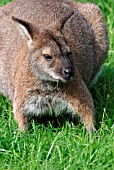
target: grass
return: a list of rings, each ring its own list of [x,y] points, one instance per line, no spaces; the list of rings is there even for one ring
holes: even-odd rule
[[[91,88],[91,92],[93,96],[96,109],[97,131],[92,135],[87,133],[83,125],[79,124],[76,126],[72,123],[65,121],[62,125],[55,127],[54,124],[56,122],[48,121],[47,124],[41,123],[35,123],[33,120],[28,132],[24,134],[20,133],[17,129],[17,126],[13,119],[12,108],[11,104],[8,100],[1,95],[0,98],[0,169],[3,170],[68,170],[114,170],[114,138],[113,134],[114,128],[114,18],[113,14],[114,10],[114,1],[110,0],[88,0],[89,2],[93,2],[98,4],[103,11],[107,22],[109,37],[109,49],[108,56],[104,65],[102,73],[95,85]],[[0,5],[4,5],[9,0],[0,0]],[[85,2],[87,0],[82,0]]]

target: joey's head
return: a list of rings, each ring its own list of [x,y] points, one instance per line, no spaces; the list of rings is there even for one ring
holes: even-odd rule
[[[40,30],[29,23],[13,17],[13,20],[17,23],[27,40],[28,44],[28,64],[29,64],[32,71],[36,76],[45,81],[58,81],[67,82],[71,80],[73,76],[73,72],[72,54],[70,48],[68,47],[64,37],[62,34],[62,31],[60,31],[63,27],[66,21],[70,18],[72,14],[70,14],[70,15],[61,20],[60,24],[57,29],[55,28],[49,27],[40,31]]]

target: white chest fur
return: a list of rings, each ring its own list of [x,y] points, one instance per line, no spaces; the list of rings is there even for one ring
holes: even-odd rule
[[[40,96],[32,96],[26,104],[25,107],[25,114],[28,116],[40,116],[40,117],[44,115],[50,115],[50,116],[54,114],[54,116],[57,116],[63,113],[72,113],[74,112],[73,109],[72,105],[58,96],[59,95],[52,95],[54,96],[47,95],[43,96],[39,95]]]

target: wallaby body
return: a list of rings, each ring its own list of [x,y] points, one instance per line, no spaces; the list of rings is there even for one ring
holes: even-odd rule
[[[35,115],[37,116],[45,114],[48,112],[57,116],[59,115],[61,111],[70,113],[74,116],[78,114],[88,130],[91,131],[94,129],[95,120],[94,119],[94,107],[92,98],[88,88],[91,82],[100,69],[100,68],[104,61],[108,47],[106,27],[103,16],[99,8],[95,5],[87,3],[86,4],[71,2],[73,1],[59,0],[14,0],[14,1],[0,8],[0,91],[5,95],[9,97],[13,104],[13,110],[14,116],[19,126],[20,130],[24,131],[27,127],[27,117],[31,115]]]

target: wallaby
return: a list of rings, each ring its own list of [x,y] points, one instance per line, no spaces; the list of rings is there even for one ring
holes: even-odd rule
[[[74,117],[78,115],[88,131],[94,131],[95,121],[94,115],[95,115],[93,100],[91,95],[88,89],[91,83],[99,71],[105,59],[108,47],[107,32],[106,26],[103,15],[99,7],[93,4],[75,2],[68,0],[15,0],[0,8],[0,90],[3,95],[8,96],[12,103],[14,116],[18,124],[20,130],[23,131],[27,129],[28,118],[32,116],[42,116],[48,114],[57,116],[62,113],[69,113]]]

